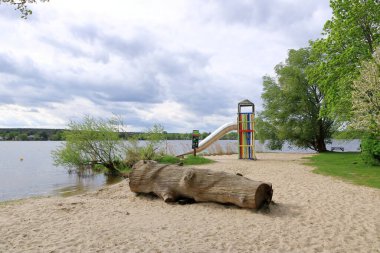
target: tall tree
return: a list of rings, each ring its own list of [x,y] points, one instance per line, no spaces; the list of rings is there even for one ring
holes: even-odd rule
[[[374,55],[374,59],[364,63],[360,72],[360,75],[358,79],[354,81],[352,94],[353,108],[353,113],[351,125],[354,129],[363,131],[366,133],[362,139],[362,153],[366,161],[375,164],[380,164],[380,48],[378,48]]]
[[[259,135],[261,139],[269,139],[274,146],[281,144],[286,140],[300,147],[310,148],[319,152],[326,151],[325,140],[331,137],[332,132],[334,129],[334,120],[327,117],[320,117],[320,111],[324,105],[324,96],[316,83],[309,82],[306,77],[305,69],[312,64],[309,59],[310,53],[310,48],[304,48],[297,50],[290,50],[285,64],[281,63],[274,68],[277,75],[277,79],[267,76],[263,78],[264,91],[262,95],[264,103],[264,109],[259,116],[260,120],[257,125]]]
[[[380,46],[374,54],[374,59],[364,63],[360,72],[360,75],[358,79],[354,81],[353,86],[352,98],[353,104],[353,116],[351,121],[351,125],[354,129],[367,131],[376,130],[380,130]]]
[[[318,83],[325,94],[328,106],[324,112],[333,115],[337,116],[343,121],[348,120],[350,115],[351,107],[351,94],[353,81],[358,77],[361,62],[371,58],[375,48],[380,44],[380,1],[376,0],[330,0],[330,5],[333,12],[332,18],[326,22],[323,31],[324,38],[318,40],[312,43],[312,58],[317,63],[313,67],[308,69],[308,78],[311,82]]]

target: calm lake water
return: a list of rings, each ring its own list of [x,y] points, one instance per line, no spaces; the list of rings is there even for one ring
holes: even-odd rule
[[[60,195],[65,196],[84,192],[97,189],[107,184],[115,183],[115,181],[109,179],[101,174],[84,177],[79,177],[75,174],[69,174],[65,167],[54,167],[51,155],[51,151],[57,148],[62,143],[49,141],[45,142],[38,142],[30,141],[24,142],[20,141],[14,142],[0,141],[0,201],[36,196],[47,195]],[[223,140],[217,142],[208,148],[205,153],[217,153],[222,152],[233,153],[237,153],[237,141],[233,140]],[[185,153],[191,149],[191,141],[168,141],[163,143],[163,147],[168,153],[177,154]],[[345,151],[359,151],[360,140],[341,141],[340,140],[328,145],[329,150],[333,146],[343,146]],[[283,149],[274,152],[291,152],[313,153],[313,150],[299,149],[285,144]],[[267,149],[264,144],[256,142],[256,148],[257,152],[273,152]]]
[[[53,161],[51,155],[51,151],[57,148],[61,142],[33,142],[35,141],[25,142],[18,141],[16,142],[0,142],[0,200],[5,200],[29,197],[43,195],[68,195],[75,192],[82,192],[98,188],[108,182],[104,175],[95,175],[88,177],[83,177],[79,178],[76,174],[69,174],[67,170],[63,167],[57,167],[53,165]]]

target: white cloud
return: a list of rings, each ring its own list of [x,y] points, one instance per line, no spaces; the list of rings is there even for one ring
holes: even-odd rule
[[[8,128],[17,127],[37,127],[46,128],[46,126],[53,127],[62,127],[62,125],[66,123],[63,119],[59,117],[45,109],[39,109],[10,104],[8,105],[0,105],[0,115],[1,113],[0,122],[0,127]]]
[[[34,14],[26,21],[19,18],[18,13],[5,5],[0,5],[0,39],[2,43],[0,54],[0,126],[14,127],[63,127],[72,119],[77,119],[86,114],[108,117],[114,113],[121,115],[131,130],[142,130],[156,123],[162,123],[170,131],[191,131],[194,127],[203,131],[211,131],[226,121],[235,120],[237,103],[246,98],[256,103],[256,108],[261,109],[261,76],[273,73],[273,67],[285,59],[288,49],[307,46],[308,40],[318,38],[325,21],[329,18],[330,12],[327,1],[276,0],[272,1],[180,0],[127,0],[115,0],[104,2],[89,0],[55,0],[44,4],[31,5]]]

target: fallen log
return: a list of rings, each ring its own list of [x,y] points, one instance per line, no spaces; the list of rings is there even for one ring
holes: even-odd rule
[[[273,192],[271,184],[252,180],[239,175],[231,174],[225,172],[215,171],[207,169],[199,169],[174,165],[163,165],[153,161],[140,161],[133,166],[132,172],[129,175],[129,184],[131,191],[138,193],[153,193],[167,202],[174,202],[183,198],[195,200],[197,202],[215,202],[229,204],[234,204],[240,207],[247,208],[257,209],[271,202]]]

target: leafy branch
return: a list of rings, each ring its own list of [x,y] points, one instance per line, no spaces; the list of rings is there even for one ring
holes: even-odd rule
[[[32,4],[37,3],[37,0],[0,0],[0,4],[3,3],[9,4],[15,6],[15,10],[17,10],[20,12],[21,16],[21,18],[26,19],[27,19],[28,16],[32,14],[32,10],[30,9],[29,8],[27,4]],[[40,0],[40,2],[49,2],[49,0]]]

